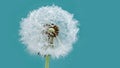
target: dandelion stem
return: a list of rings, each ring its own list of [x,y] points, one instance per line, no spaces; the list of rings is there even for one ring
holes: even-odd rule
[[[45,57],[45,68],[49,68],[49,65],[50,57],[51,56],[47,55]]]

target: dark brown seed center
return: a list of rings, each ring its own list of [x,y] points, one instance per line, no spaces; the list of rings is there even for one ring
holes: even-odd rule
[[[48,27],[46,33],[48,36],[49,37],[54,37],[58,36],[59,30],[59,29],[56,25],[52,24],[46,24],[46,27]]]

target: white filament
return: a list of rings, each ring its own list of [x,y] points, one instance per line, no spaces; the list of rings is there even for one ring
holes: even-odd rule
[[[77,37],[77,35],[79,28],[77,27],[78,21],[73,18],[73,15],[64,10],[60,7],[56,6],[52,5],[54,6],[48,6],[42,7],[29,13],[27,17],[22,20],[20,24],[21,24],[20,33],[22,43],[26,45],[27,48],[30,52],[31,53],[35,54],[40,53],[42,56],[50,54],[48,55],[51,55],[52,57],[59,58],[60,56],[64,56],[66,55],[71,51],[73,43],[76,41]],[[55,38],[54,39],[53,45],[55,46],[54,48],[50,48],[49,45],[48,41],[45,41],[48,39],[47,35],[43,34],[42,35],[43,31],[47,28],[44,27],[45,24],[50,24],[52,23],[59,27],[59,33],[57,37]]]

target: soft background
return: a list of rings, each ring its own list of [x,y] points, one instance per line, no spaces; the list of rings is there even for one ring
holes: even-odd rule
[[[120,68],[120,4],[119,0],[0,0],[0,68],[44,68],[44,58],[42,58],[38,56],[33,56],[28,53],[25,49],[24,45],[19,42],[19,38],[20,38],[18,34],[19,28],[19,23],[21,20],[21,18],[26,17],[29,12],[30,11],[38,8],[42,6],[55,4],[56,5],[60,6],[65,10],[70,11],[68,12],[73,13],[75,18],[80,21],[80,27],[81,29],[78,36],[79,40],[74,44],[74,48],[72,52],[67,56],[63,58],[57,59],[56,60],[52,59],[50,63],[50,68]]]

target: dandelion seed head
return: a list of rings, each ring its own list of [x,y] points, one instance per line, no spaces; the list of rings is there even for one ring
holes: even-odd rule
[[[38,9],[31,11],[26,18],[22,19],[22,21],[20,23],[20,33],[21,39],[20,39],[22,42],[26,47],[29,51],[30,53],[34,54],[38,54],[38,53],[42,56],[49,55],[54,58],[59,58],[61,56],[65,56],[72,50],[72,46],[73,44],[77,39],[77,35],[79,28],[76,26],[78,25],[78,21],[77,20],[73,18],[73,14],[71,14],[68,12],[64,10],[60,7],[54,5],[52,6],[47,6],[41,7]],[[48,43],[50,42],[49,39],[52,39],[53,41],[53,43],[52,44]]]

